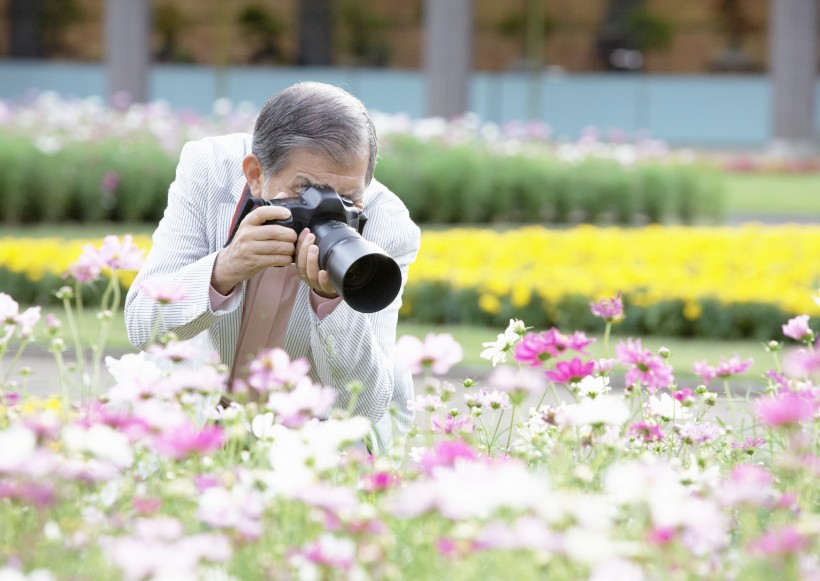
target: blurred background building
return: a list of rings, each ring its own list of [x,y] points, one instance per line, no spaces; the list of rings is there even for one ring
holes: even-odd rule
[[[814,146],[820,133],[820,106],[817,102],[818,42],[818,0],[508,0],[111,0],[0,0],[0,98],[20,98],[28,89],[51,90],[77,95],[104,94],[123,88],[139,99],[166,99],[174,106],[207,110],[215,98],[246,99],[258,105],[271,92],[296,80],[311,78],[346,85],[372,108],[417,117],[435,114],[452,115],[470,111],[492,121],[535,118],[550,122],[560,134],[577,134],[586,125],[604,125],[630,131],[646,130],[673,142],[721,146],[758,147],[776,142],[782,124],[804,146]]]

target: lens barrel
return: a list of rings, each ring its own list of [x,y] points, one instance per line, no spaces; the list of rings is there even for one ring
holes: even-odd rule
[[[329,220],[313,224],[312,231],[316,236],[316,243],[319,248],[319,266],[328,272],[331,284],[339,295],[355,310],[366,313],[378,312],[388,306],[397,296],[401,287],[401,272],[397,263],[379,247],[373,243],[362,238],[359,232],[345,223],[335,220]]]

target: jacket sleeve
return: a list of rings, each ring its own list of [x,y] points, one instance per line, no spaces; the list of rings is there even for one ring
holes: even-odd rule
[[[211,309],[209,292],[212,269],[218,251],[211,251],[208,238],[209,194],[219,183],[220,176],[211,176],[212,156],[207,141],[188,142],[182,150],[174,181],[169,188],[168,205],[152,239],[152,246],[145,264],[138,274],[127,295],[125,305],[125,319],[129,340],[137,348],[144,349],[166,332],[174,332],[182,340],[192,338],[210,327],[240,304],[244,286],[240,285],[232,298],[217,313]],[[141,291],[142,284],[150,282],[183,289],[186,296],[182,301],[162,306]]]
[[[382,190],[364,210],[369,214],[364,237],[378,245],[398,262],[402,275],[401,291],[393,303],[381,311],[367,314],[356,311],[343,301],[320,322],[310,310],[311,323],[305,335],[306,344],[297,347],[296,352],[306,350],[318,381],[339,389],[338,407],[347,409],[352,401],[349,386],[359,383],[363,389],[356,398],[353,413],[367,417],[375,424],[384,418],[392,400],[396,403],[400,430],[405,429],[412,420],[412,413],[405,404],[412,395],[412,378],[408,371],[396,367],[394,357],[398,313],[402,303],[402,293],[407,280],[409,266],[415,259],[420,245],[420,231],[410,218],[405,206],[390,192]]]

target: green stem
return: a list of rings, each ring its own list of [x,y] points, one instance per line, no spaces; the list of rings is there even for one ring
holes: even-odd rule
[[[6,383],[12,371],[16,365],[19,361],[24,350],[29,340],[24,339],[21,343],[6,372],[3,377],[2,385]]]
[[[491,450],[495,442],[496,436],[501,422],[504,415],[504,410],[502,409],[497,422],[495,429],[491,438],[488,444],[488,453],[491,454],[492,450]]]
[[[604,338],[604,353],[606,357],[609,357],[609,342],[610,334],[612,326],[612,322],[608,320],[605,327]]]
[[[509,454],[512,433],[514,428],[516,411],[517,405],[512,405],[512,411],[508,436],[506,447],[507,454]]]

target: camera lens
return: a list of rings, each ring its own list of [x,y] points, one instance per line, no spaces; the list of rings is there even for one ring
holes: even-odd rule
[[[320,253],[319,258],[320,267],[328,271],[331,283],[339,295],[355,310],[367,313],[375,312],[383,309],[395,299],[401,289],[401,272],[397,263],[376,245],[362,238],[357,231],[346,224],[336,221],[330,221],[314,225],[313,231],[316,235]]]

